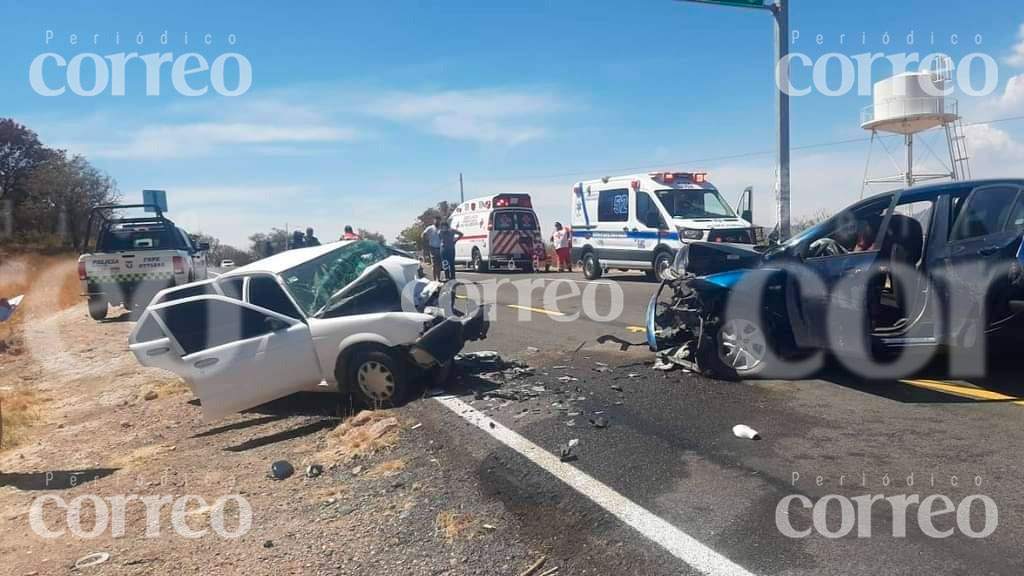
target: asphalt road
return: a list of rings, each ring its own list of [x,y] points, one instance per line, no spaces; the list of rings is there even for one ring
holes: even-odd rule
[[[459,273],[462,279],[478,283],[496,279],[539,281],[531,298],[507,283],[497,289],[491,337],[469,349],[487,349],[518,357],[537,369],[533,376],[504,386],[543,386],[543,393],[524,401],[496,400],[480,392],[493,384],[467,373],[458,383],[457,396],[490,418],[552,454],[572,438],[580,440],[572,466],[698,543],[754,574],[1021,574],[1024,563],[1021,487],[1024,403],[1019,370],[1007,369],[987,379],[970,382],[943,380],[941,365],[900,381],[865,382],[831,363],[812,380],[727,383],[679,371],[662,374],[651,369],[652,355],[642,346],[625,351],[596,341],[604,333],[641,343],[644,306],[657,286],[638,275],[614,275],[593,283],[576,274]],[[487,433],[438,403],[422,402],[412,408],[449,438],[450,456],[478,469],[480,482],[518,514],[570,573],[689,574],[697,571],[642,531],[626,525],[616,513]],[[616,289],[623,293],[623,313],[606,323],[588,318],[562,321],[584,307],[571,285],[593,291],[598,311],[607,312]],[[861,508],[852,498],[867,495],[934,500],[930,526],[926,507],[910,502],[904,515],[886,499]],[[795,502],[779,511],[780,501],[796,494],[823,512],[816,530],[811,511]],[[759,430],[762,440],[738,439],[730,429],[742,423]],[[543,287],[561,293],[556,315],[544,309]],[[810,533],[800,538],[783,535],[779,520]],[[983,532],[986,520],[997,522],[993,532],[977,539],[964,531]],[[965,513],[943,512],[943,497]],[[995,510],[987,510],[973,494],[989,498]],[[589,419],[606,418],[609,426],[598,428]],[[893,535],[905,524],[905,535]]]

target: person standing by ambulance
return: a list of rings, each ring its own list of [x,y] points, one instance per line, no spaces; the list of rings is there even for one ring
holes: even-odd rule
[[[441,219],[439,216],[435,216],[433,223],[424,230],[421,236],[422,247],[425,253],[429,254],[429,258],[431,262],[433,276],[433,280],[440,281],[441,264],[441,240],[440,231]]]
[[[440,229],[441,246],[440,250],[441,256],[441,267],[445,275],[444,281],[449,281],[455,279],[455,243],[463,237],[463,233],[458,230],[451,228],[449,222],[442,222]]]
[[[571,239],[569,233],[559,221],[554,223],[555,230],[550,238],[555,249],[557,259],[558,269],[560,272],[567,271],[571,271],[570,256],[570,251]]]

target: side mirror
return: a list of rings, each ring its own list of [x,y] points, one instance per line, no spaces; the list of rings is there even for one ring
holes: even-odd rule
[[[197,247],[199,252],[200,251],[209,251],[210,249],[210,244],[207,242],[200,242]]]
[[[288,328],[288,324],[282,320],[272,317],[266,317],[264,321],[267,328],[272,332],[276,332],[284,330]]]

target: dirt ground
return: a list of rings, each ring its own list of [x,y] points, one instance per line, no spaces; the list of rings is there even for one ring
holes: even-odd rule
[[[523,541],[517,521],[501,504],[480,494],[469,472],[447,461],[429,426],[422,425],[408,408],[357,416],[334,395],[295,396],[219,422],[205,423],[187,387],[173,375],[139,366],[126,347],[132,325],[124,315],[99,324],[89,319],[82,304],[49,316],[27,315],[21,323],[16,353],[0,353],[0,391],[31,400],[33,414],[15,444],[8,443],[0,454],[0,556],[4,574],[191,574],[518,574],[542,554]],[[123,536],[112,527],[118,498],[166,496],[168,502],[151,515],[142,501],[124,500]],[[236,494],[251,508],[251,528],[235,538],[216,533],[214,516],[223,516],[222,533],[240,533],[241,509],[236,500],[214,507],[218,499]],[[81,496],[77,532],[97,531],[95,538],[73,534],[75,519],[52,498],[68,503]],[[43,496],[41,517],[45,530],[64,533],[48,539],[32,526],[32,505]],[[279,459],[292,463],[296,473],[285,480],[273,480],[270,465]],[[191,539],[174,527],[173,505],[181,505],[186,529],[206,533]],[[93,553],[109,555],[98,565],[74,570],[74,563]],[[93,497],[103,498],[109,521],[98,518]],[[323,465],[322,475],[306,476],[309,464]]]

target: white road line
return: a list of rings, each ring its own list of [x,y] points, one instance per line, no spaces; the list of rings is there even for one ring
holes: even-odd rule
[[[753,574],[700,542],[674,526],[623,496],[611,488],[541,448],[524,437],[500,424],[454,396],[445,395],[433,398],[469,423],[479,428],[554,476],[610,513],[648,539],[659,545],[675,557],[703,573],[713,576],[753,576]]]

